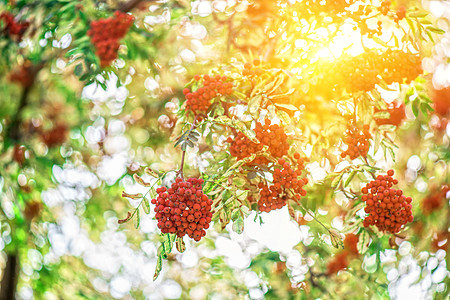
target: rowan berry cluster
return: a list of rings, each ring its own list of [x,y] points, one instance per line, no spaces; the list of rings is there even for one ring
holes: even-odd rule
[[[389,12],[390,11],[391,1],[389,0],[384,0],[386,1],[382,1],[380,6],[377,8],[379,12],[380,12],[384,15],[386,16]]]
[[[320,66],[320,73],[324,75],[318,81],[317,85],[319,94],[324,94],[324,92],[330,92],[334,91],[339,93],[344,90],[351,94],[363,91],[366,92],[373,90],[375,86],[383,81],[387,84],[398,83],[404,83],[408,84],[422,74],[421,59],[419,55],[414,54],[400,50],[389,50],[382,53],[372,50],[367,51],[357,56],[344,56],[332,65],[330,63],[326,63]],[[323,86],[329,86],[331,90],[326,89],[323,91]]]
[[[205,235],[211,221],[212,214],[211,211],[212,200],[205,195],[202,190],[203,179],[190,178],[185,181],[181,178],[177,178],[168,190],[166,187],[161,187],[156,190],[158,194],[157,198],[151,200],[151,203],[156,205],[154,210],[156,213],[155,217],[158,221],[157,225],[160,229],[162,233],[173,233],[180,237],[187,235],[198,242]]]
[[[259,59],[255,59],[254,61],[253,59],[253,63],[248,63],[248,62],[244,64],[244,68],[242,72],[242,75],[245,76],[255,76],[262,75],[260,74],[264,71],[260,68],[257,67],[260,65],[260,61]]]
[[[364,125],[362,130],[352,122],[349,124],[345,133],[345,142],[348,146],[347,150],[341,153],[341,157],[344,158],[348,155],[352,160],[360,156],[366,157],[370,146],[369,143],[369,139],[372,137],[369,131],[369,125]]]
[[[219,75],[214,76],[210,76],[206,74],[202,77],[199,75],[195,75],[194,79],[199,83],[199,87],[194,91],[189,90],[191,89],[186,88],[182,91],[186,98],[186,110],[191,111],[195,113],[203,112],[207,112],[211,104],[211,100],[218,96],[223,95],[221,96],[231,95],[233,91],[233,83],[229,81],[227,77]]]
[[[289,145],[287,142],[287,136],[284,131],[283,127],[276,124],[271,124],[270,119],[265,119],[265,123],[263,126],[261,123],[257,122],[254,130],[256,135],[256,139],[260,142],[259,144],[255,143],[249,139],[241,132],[237,132],[233,129],[235,137],[234,139],[230,137],[227,139],[227,143],[231,143],[230,150],[231,155],[239,160],[247,157],[262,150],[264,146],[268,146],[268,150],[271,155],[276,158],[279,158],[288,153]],[[253,164],[264,164],[269,161],[264,157],[256,157],[252,163]]]
[[[409,52],[405,52],[401,50],[392,50],[388,49],[376,62],[377,66],[378,74],[380,74],[386,84],[399,83],[409,83],[417,78],[423,72],[421,64],[421,59],[419,55],[413,54]]]
[[[300,179],[303,169],[304,171],[304,162],[299,153],[295,153],[294,158],[297,164],[293,166],[283,158],[278,159],[278,166],[275,167],[273,175],[273,182],[270,186],[266,183],[261,182],[257,185],[261,190],[258,202],[258,207],[259,211],[268,212],[272,210],[282,208],[286,203],[289,198],[287,191],[290,189],[294,194],[295,200],[300,201],[302,196],[306,196],[306,191],[302,187],[307,184],[309,180],[305,177]]]
[[[369,214],[363,221],[363,225],[367,227],[371,225],[376,225],[380,231],[395,233],[399,232],[403,225],[413,221],[411,200],[411,197],[404,196],[402,189],[393,189],[392,186],[397,184],[398,180],[393,178],[394,172],[393,170],[389,170],[386,175],[378,175],[375,180],[369,182],[366,186],[362,188],[362,201],[366,203],[365,212]]]
[[[4,27],[1,31],[11,38],[16,38],[19,43],[22,39],[24,34],[30,25],[29,22],[17,22],[12,14],[7,12],[3,12],[0,16],[0,21],[2,21],[4,25]]]
[[[386,110],[383,111],[390,113],[388,114],[390,114],[389,118],[376,118],[375,122],[379,125],[384,125],[389,124],[397,126],[399,126],[405,118],[406,116],[404,103],[400,101],[394,101],[386,105],[388,106]],[[375,107],[375,112],[378,112],[382,110],[380,110],[376,108]]]
[[[96,54],[100,59],[102,68],[103,67],[110,65],[113,60],[117,58],[117,53],[120,45],[119,41],[125,36],[133,22],[133,16],[116,10],[113,17],[92,21],[90,29],[88,33],[96,49]]]

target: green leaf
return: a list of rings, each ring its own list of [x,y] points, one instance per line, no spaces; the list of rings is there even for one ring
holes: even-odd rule
[[[344,249],[344,245],[343,240],[341,235],[338,231],[334,229],[330,229],[329,232],[331,240],[333,247],[337,248],[338,249]]]
[[[291,104],[281,104],[275,103],[274,105],[278,107],[284,108],[288,110],[297,111],[298,109],[297,107]]]
[[[135,174],[133,174],[133,177],[136,182],[141,185],[145,187],[149,187],[151,186],[150,183],[145,182],[139,175]]]
[[[138,207],[136,210],[136,215],[135,228],[138,229],[140,224],[140,211]]]
[[[344,187],[347,187],[351,182],[354,177],[357,174],[357,170],[353,170],[348,177],[344,184]]]
[[[237,233],[240,234],[243,232],[244,228],[244,221],[242,217],[240,215],[234,222],[232,226],[232,230]]]
[[[382,112],[378,112],[374,114],[374,118],[381,119],[389,119],[390,117],[390,113],[386,111],[380,111]]]
[[[363,230],[359,236],[357,247],[358,252],[362,255],[366,253],[370,244],[371,240],[370,241],[370,236],[367,230]]]
[[[426,29],[434,33],[440,34],[444,34],[445,32],[446,31],[438,28],[437,28],[429,26],[430,27],[426,27]]]
[[[158,249],[158,254],[157,263],[154,276],[152,281],[155,281],[159,275],[162,269],[162,263],[163,259],[167,259],[168,256],[172,250],[174,241],[175,241],[176,235],[172,234],[162,234],[163,239]]]
[[[177,237],[176,240],[176,248],[178,251],[178,252],[182,253],[186,250],[186,246],[184,241],[183,238],[179,237]]]
[[[261,103],[262,97],[261,95],[257,95],[253,97],[252,97],[248,103],[248,109],[250,114],[254,114],[259,110]]]
[[[127,217],[123,219],[120,219],[118,220],[118,224],[122,224],[127,222],[131,219],[133,215],[132,216],[131,212],[128,212]]]
[[[331,182],[331,187],[334,189],[336,189],[340,182],[344,174],[344,172],[341,173],[333,179],[332,184]]]
[[[83,71],[83,65],[80,63],[76,65],[74,69],[74,74],[79,77],[79,75],[80,77]]]
[[[142,193],[130,194],[127,193],[123,191],[122,193],[122,197],[124,197],[132,199],[139,199],[143,197]]]
[[[412,103],[412,107],[411,105],[412,111],[413,113],[416,118],[418,117],[419,111],[419,100],[417,97]]]
[[[157,178],[160,176],[155,171],[148,167],[147,166],[144,170],[145,173],[155,178]]]
[[[144,210],[144,211],[146,214],[150,214],[150,205],[148,199],[144,198],[143,200],[143,204],[142,206]]]

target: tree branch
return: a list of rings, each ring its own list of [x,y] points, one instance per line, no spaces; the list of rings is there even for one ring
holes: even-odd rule
[[[130,0],[126,2],[125,2],[120,5],[119,4],[118,10],[125,13],[130,11],[139,5],[143,0]]]

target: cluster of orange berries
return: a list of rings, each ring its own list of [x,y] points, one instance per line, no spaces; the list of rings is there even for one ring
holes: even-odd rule
[[[386,1],[382,1],[380,6],[377,8],[379,12],[380,12],[384,15],[386,16],[389,12],[390,11],[391,1],[389,0],[384,0]]]
[[[448,185],[443,185],[439,191],[436,191],[427,197],[426,197],[422,203],[423,211],[424,215],[428,215],[437,210],[438,210],[443,207],[446,202],[447,194],[450,190],[450,186]]]
[[[17,22],[12,14],[7,12],[3,12],[0,16],[0,21],[4,22],[4,27],[2,31],[4,33],[8,36],[12,38],[16,38],[19,42],[21,41],[24,34],[30,25],[29,22]]]
[[[125,36],[133,22],[133,16],[116,10],[113,17],[92,21],[90,29],[88,33],[96,49],[96,54],[100,59],[102,68],[103,67],[110,65],[112,61],[117,58],[119,46],[120,46],[119,41]]]
[[[386,106],[388,106],[386,110],[380,110],[376,108],[375,107],[375,112],[384,111],[389,113],[390,114],[389,118],[376,118],[375,122],[379,125],[384,125],[389,124],[397,126],[399,126],[405,118],[406,116],[404,103],[400,101],[393,101]]]
[[[191,238],[198,242],[205,235],[211,221],[212,214],[211,211],[212,200],[205,195],[202,190],[203,179],[189,178],[185,181],[181,178],[177,178],[168,190],[166,187],[161,187],[156,190],[158,194],[157,198],[151,200],[151,203],[156,205],[154,210],[156,213],[155,217],[158,221],[157,225],[160,229],[162,233],[170,233],[177,234],[178,237],[183,237],[187,234]]]
[[[278,164],[281,166],[274,169],[273,180],[273,184],[270,186],[262,182],[257,185],[261,190],[258,202],[258,207],[259,211],[268,212],[272,210],[281,208],[285,205],[288,198],[287,190],[290,189],[295,193],[295,198],[299,201],[301,197],[306,195],[306,191],[302,187],[307,184],[309,180],[305,177],[300,179],[301,174],[304,169],[304,162],[299,153],[295,153],[293,158],[297,161],[296,170],[283,158],[278,159]]]
[[[357,235],[351,233],[347,234],[344,240],[344,250],[340,252],[334,256],[333,260],[329,261],[327,265],[327,269],[326,274],[329,275],[334,274],[341,270],[346,269],[349,263],[347,258],[360,255],[357,249],[358,238],[359,239]]]
[[[202,112],[207,112],[211,104],[211,100],[218,96],[232,95],[233,89],[233,83],[228,81],[226,76],[217,75],[215,76],[210,76],[207,74],[202,77],[199,75],[195,75],[194,79],[200,83],[200,86],[194,91],[189,90],[191,89],[186,88],[182,91],[186,98],[186,110],[191,111],[195,113]]]
[[[369,131],[369,125],[365,124],[362,130],[352,122],[348,126],[348,127],[345,133],[345,142],[348,146],[347,150],[341,153],[341,157],[344,158],[348,155],[352,160],[360,156],[366,157],[370,146],[369,143],[369,139],[372,137]]]
[[[372,181],[362,188],[362,201],[366,203],[365,212],[369,214],[363,221],[363,225],[367,227],[371,225],[376,225],[380,231],[386,231],[392,233],[398,233],[404,224],[413,221],[411,200],[411,197],[404,197],[402,189],[393,189],[392,186],[398,183],[398,180],[393,178],[394,172],[393,170],[389,170],[385,176],[379,175]]]
[[[244,64],[244,68],[242,72],[242,75],[245,76],[255,76],[262,75],[260,74],[264,71],[260,68],[257,67],[261,64],[259,63],[261,63],[259,59],[254,59],[252,64],[248,62]]]
[[[323,75],[322,79],[318,81],[317,86],[322,88],[318,92],[323,95],[323,86],[328,86],[338,92],[344,90],[348,93],[356,93],[362,91],[370,91],[374,89],[376,85],[381,83],[382,79],[386,84],[399,83],[404,83],[408,84],[419,76],[422,72],[421,59],[419,55],[414,54],[400,50],[393,50],[389,49],[382,53],[373,50],[364,52],[363,54],[356,56],[344,56],[334,64],[323,64],[320,71]]]
[[[241,132],[237,132],[233,129],[233,131],[235,138],[228,137],[227,142],[231,143],[230,150],[231,155],[239,160],[247,157],[262,150],[264,146],[268,146],[268,150],[271,155],[276,158],[279,158],[287,154],[290,145],[287,142],[287,136],[282,127],[276,124],[271,124],[270,119],[265,119],[265,124],[263,125],[256,121],[255,130],[256,138],[259,142],[259,144],[253,142]],[[268,162],[267,158],[263,157],[256,157],[251,164],[264,164]]]
[[[421,59],[419,55],[413,54],[409,52],[405,52],[401,50],[394,50],[388,49],[381,57],[380,55],[376,62],[378,72],[386,83],[386,84],[399,83],[403,83],[404,80],[407,84],[414,80],[423,72],[421,64]]]

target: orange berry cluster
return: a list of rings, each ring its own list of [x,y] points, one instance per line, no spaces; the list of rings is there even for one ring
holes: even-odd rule
[[[2,21],[4,25],[4,27],[1,31],[11,38],[15,38],[20,42],[25,32],[28,28],[30,24],[28,23],[30,22],[16,22],[13,15],[12,14],[7,12],[3,12],[0,16],[0,21]]]
[[[358,236],[354,234],[350,233],[351,234],[347,234],[344,240],[344,250],[335,255],[333,259],[327,265],[327,270],[326,272],[328,275],[335,274],[339,271],[344,269],[348,267],[349,262],[348,261],[348,257],[360,255],[357,249]]]
[[[203,179],[190,178],[185,181],[181,178],[177,178],[168,190],[166,187],[161,187],[156,190],[158,194],[157,198],[151,200],[151,203],[156,205],[154,210],[156,213],[155,217],[158,221],[157,225],[160,229],[162,233],[170,233],[177,234],[178,237],[183,237],[187,234],[191,238],[198,242],[205,235],[211,221],[212,214],[211,211],[212,200],[205,195],[202,190]]]
[[[423,211],[424,215],[428,215],[437,210],[441,209],[444,205],[446,202],[446,196],[447,194],[450,190],[450,186],[446,185],[445,185],[443,186],[442,186],[440,191],[436,191],[427,197],[426,197],[422,203]]]
[[[390,11],[391,1],[389,0],[384,0],[386,1],[382,1],[381,5],[377,8],[379,12],[380,12],[384,15],[386,16],[389,12]]]
[[[337,92],[339,96],[341,92],[345,90],[346,92],[351,94],[363,91],[365,92],[373,90],[375,86],[383,81],[387,84],[398,83],[404,83],[408,84],[422,74],[421,59],[419,55],[414,54],[400,50],[389,50],[382,53],[374,50],[370,50],[356,56],[343,56],[337,61],[332,63],[325,63],[319,67],[320,74],[324,74],[318,80],[316,87],[318,87],[311,92],[320,94]],[[324,90],[324,86],[330,87]]]
[[[399,126],[405,118],[406,116],[404,103],[399,101],[394,101],[390,103],[389,102],[387,109],[388,110],[383,110],[390,114],[389,118],[376,118],[375,122],[379,125],[391,124],[392,125]],[[375,107],[375,112],[378,112],[382,110],[380,110],[376,108]]]
[[[260,60],[259,59],[255,59],[252,64],[248,62],[244,64],[244,68],[242,72],[242,75],[245,76],[249,76],[262,75],[260,74],[264,71],[260,68],[257,67],[260,65]]]
[[[90,29],[88,33],[96,49],[96,54],[100,59],[102,68],[103,67],[110,65],[113,60],[117,58],[117,53],[120,45],[119,41],[125,36],[133,22],[133,16],[116,10],[113,17],[92,21]]]
[[[406,17],[406,7],[402,5],[403,6],[398,7],[397,11],[395,12],[394,19],[395,22],[398,22]]]
[[[273,183],[271,186],[262,182],[257,185],[261,190],[258,205],[259,211],[268,212],[272,210],[281,208],[285,205],[288,198],[287,190],[290,189],[295,193],[296,200],[301,200],[301,196],[305,196],[307,191],[302,188],[308,183],[308,178],[299,178],[304,170],[304,161],[297,152],[293,155],[297,162],[296,169],[292,168],[292,166],[281,157],[278,161],[279,167],[274,168]]]
[[[227,82],[227,77],[219,75],[214,76],[210,76],[206,74],[202,77],[199,75],[195,75],[194,79],[200,83],[200,87],[197,88],[196,91],[192,91],[186,87],[183,92],[187,100],[186,105],[186,109],[195,113],[200,112],[207,112],[211,104],[211,100],[218,96],[222,95],[223,96],[232,94],[233,90],[232,91],[233,83],[231,82]]]
[[[393,178],[394,172],[393,170],[389,170],[385,176],[379,175],[372,181],[362,188],[362,201],[366,203],[365,212],[369,214],[363,221],[363,225],[367,227],[371,225],[376,225],[380,231],[386,231],[392,233],[398,233],[404,224],[413,221],[411,200],[411,197],[405,197],[402,190],[398,189],[393,189],[392,186],[398,183],[398,180]]]
[[[423,72],[421,64],[421,59],[419,55],[414,54],[400,50],[392,50],[388,49],[383,55],[378,58],[382,60],[376,62],[378,66],[377,68],[378,72],[384,80],[386,84],[399,83],[403,83],[403,81],[407,84],[414,80]]]
[[[231,143],[230,150],[231,155],[239,160],[247,157],[257,152],[262,150],[264,146],[268,146],[268,150],[273,157],[279,158],[288,153],[289,145],[287,142],[287,136],[284,131],[283,127],[276,124],[271,125],[271,121],[269,119],[265,119],[265,123],[263,126],[261,123],[257,122],[254,130],[256,135],[256,139],[261,143],[256,144],[245,136],[242,132],[236,132],[236,130],[232,130],[235,136],[234,140],[231,136],[227,139],[227,143]],[[256,157],[252,163],[253,164],[264,164],[269,161],[264,157]]]
[[[347,150],[341,153],[341,157],[344,158],[348,155],[352,160],[360,156],[366,157],[370,146],[369,143],[369,139],[372,137],[369,131],[369,125],[364,125],[362,130],[352,122],[348,126],[348,127],[345,133],[346,139],[345,137],[345,142],[348,146]]]

